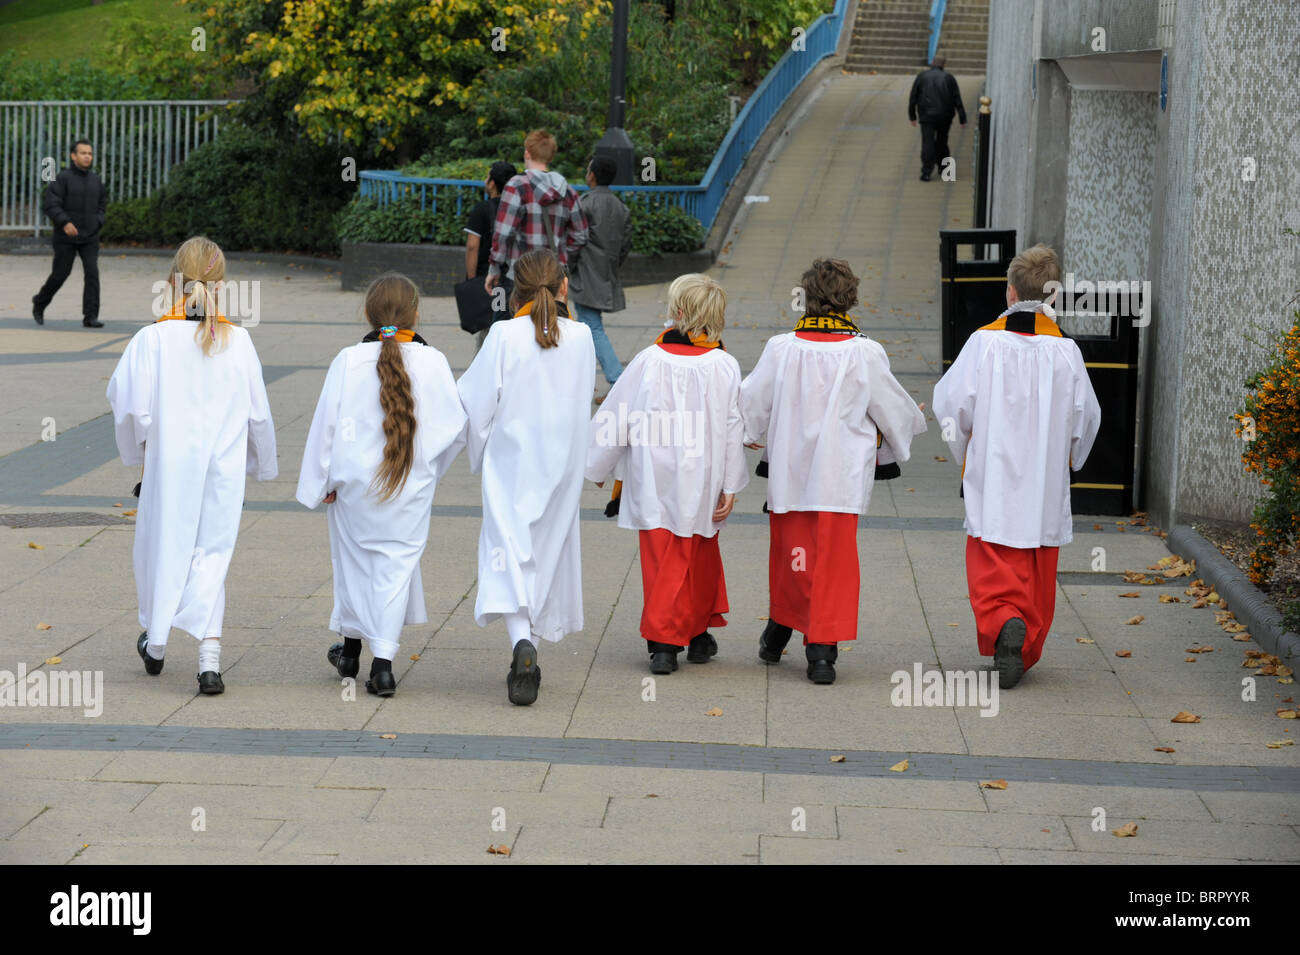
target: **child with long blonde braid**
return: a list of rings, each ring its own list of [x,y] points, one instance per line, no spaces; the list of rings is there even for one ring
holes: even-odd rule
[[[390,273],[373,280],[364,297],[364,315],[372,330],[360,342],[342,350],[329,368],[304,451],[296,498],[310,509],[327,502],[335,602],[329,627],[345,639],[329,648],[327,660],[345,680],[358,674],[362,637],[368,640],[373,658],[366,690],[382,697],[392,697],[397,686],[392,667],[403,625],[427,622],[419,563],[426,546],[435,487],[464,445],[466,417],[446,357],[415,333],[419,301],[417,286],[404,275]]]
[[[277,476],[276,441],[260,363],[248,332],[218,313],[217,298],[225,278],[225,258],[219,246],[200,235],[182,243],[173,260],[170,279],[157,311],[170,299],[170,307],[131,338],[106,389],[114,417],[117,444],[125,465],[143,467],[135,529],[134,566],[142,628],[136,647],[149,675],[161,674],[170,628],[184,630],[199,640],[199,692],[214,696],[225,691],[220,670],[220,643],[225,601],[224,584],[239,528],[246,476],[269,481]]]

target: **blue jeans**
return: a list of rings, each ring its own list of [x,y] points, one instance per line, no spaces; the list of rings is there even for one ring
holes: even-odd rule
[[[622,372],[623,368],[604,330],[601,312],[573,302],[579,320],[588,326],[591,331],[597,358],[608,383],[612,385]]]

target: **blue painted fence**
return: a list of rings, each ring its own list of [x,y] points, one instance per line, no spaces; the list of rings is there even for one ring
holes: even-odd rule
[[[706,232],[712,227],[729,188],[755,144],[789,96],[819,61],[835,52],[842,26],[847,0],[837,0],[831,13],[819,17],[807,30],[800,50],[789,49],[771,70],[737,115],[699,185],[611,186],[627,201],[653,206],[678,206],[699,220]],[[459,214],[483,196],[482,182],[405,176],[395,170],[369,170],[359,173],[360,196],[374,198],[382,205],[401,199],[417,200],[422,208],[437,210],[439,202],[454,202]],[[574,186],[581,192],[586,186]]]
[[[941,31],[943,19],[946,11],[946,0],[932,0],[929,18],[930,33],[928,47],[927,64],[933,63]]]

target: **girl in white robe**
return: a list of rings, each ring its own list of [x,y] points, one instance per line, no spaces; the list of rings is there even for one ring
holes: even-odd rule
[[[468,448],[472,472],[482,472],[483,523],[479,543],[475,621],[481,628],[503,617],[514,650],[507,680],[508,699],[519,706],[535,702],[540,681],[536,650],[540,639],[555,641],[583,627],[579,511],[596,359],[591,334],[586,325],[566,317],[567,280],[553,252],[537,249],[522,256],[515,265],[514,318],[493,324],[480,352],[457,384],[468,419]]]
[[[240,526],[246,476],[269,481],[277,476],[276,441],[260,363],[248,332],[219,315],[216,298],[225,276],[225,257],[213,241],[195,236],[178,248],[171,266],[170,310],[132,336],[110,380],[106,394],[114,415],[116,442],[124,464],[143,468],[136,522],[133,560],[142,629],[136,646],[149,675],[160,674],[171,627],[184,630],[199,640],[199,692],[211,696],[224,691],[219,658],[225,599],[224,583]]]
[[[365,296],[364,314],[372,329],[360,343],[343,349],[330,365],[307,439],[296,497],[309,509],[327,502],[335,601],[329,627],[345,640],[330,647],[326,657],[344,679],[358,674],[362,638],[368,639],[373,658],[366,691],[387,698],[395,693],[393,666],[402,626],[427,622],[419,564],[427,542],[432,504],[437,484],[465,444],[465,417],[447,359],[413,332],[418,318],[418,289],[408,277],[392,273],[373,280]]]
[[[674,324],[629,363],[592,420],[586,477],[600,485],[616,473],[623,477],[618,502],[619,526],[638,531],[643,585],[642,637],[647,641],[651,673],[668,674],[677,669],[677,655],[686,648],[688,662],[704,663],[717,653],[717,642],[707,628],[725,626],[729,607],[718,541],[718,530],[733,508],[735,495],[748,483],[744,452],[744,428],[740,407],[740,364],[720,346],[725,320],[726,294],[718,283],[702,274],[681,275],[670,285],[667,308]]]
[[[867,512],[878,465],[909,459],[912,438],[926,430],[924,415],[892,374],[884,347],[862,334],[846,313],[857,303],[858,279],[842,259],[816,260],[801,280],[807,311],[792,332],[770,338],[754,370],[743,382],[741,400],[748,442],[755,446],[766,433],[770,539],[769,562],[770,620],[759,642],[759,658],[770,664],[778,663],[794,629],[804,634],[808,678],[815,684],[833,684],[839,642],[856,640],[859,600],[858,516]]]

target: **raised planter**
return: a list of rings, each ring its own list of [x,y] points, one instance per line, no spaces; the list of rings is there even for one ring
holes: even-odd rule
[[[426,295],[452,296],[454,285],[465,278],[465,247],[425,244],[342,242],[342,289],[361,290],[374,278],[388,271],[396,271],[408,275]],[[689,253],[669,253],[657,256],[632,254],[624,264],[621,275],[624,286],[660,284],[685,273],[703,271],[712,266],[715,256],[711,250],[702,249]]]

